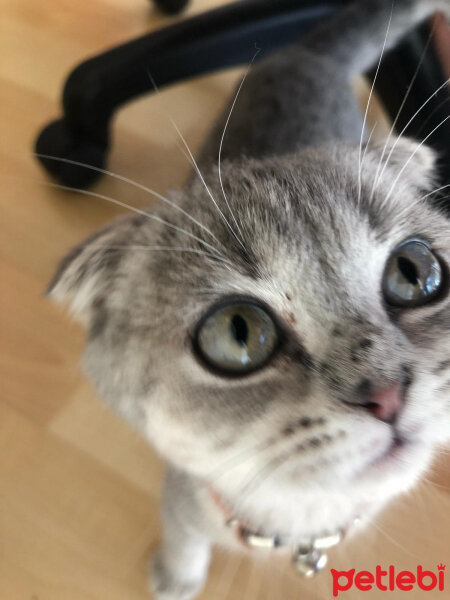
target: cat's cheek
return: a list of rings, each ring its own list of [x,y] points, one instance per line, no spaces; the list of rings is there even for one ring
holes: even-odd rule
[[[411,490],[419,480],[420,476],[426,471],[433,457],[432,448],[426,444],[411,444],[406,447],[402,448],[398,456],[394,456],[373,465],[364,472],[357,482],[363,491],[363,495],[367,501],[372,501],[372,505],[376,511],[380,509],[395,497]]]
[[[445,390],[441,389],[441,381],[430,371],[424,369],[416,368],[415,380],[408,393],[407,401],[397,426],[399,432],[405,439],[433,444],[448,436],[450,432],[450,419],[446,407],[450,393],[445,394]]]
[[[211,450],[204,442],[204,438],[197,429],[195,422],[190,422],[189,417],[183,410],[181,401],[177,402],[175,393],[160,383],[154,392],[152,401],[147,404],[144,410],[144,424],[143,431],[145,436],[160,454],[172,464],[197,476],[202,476],[211,469]]]

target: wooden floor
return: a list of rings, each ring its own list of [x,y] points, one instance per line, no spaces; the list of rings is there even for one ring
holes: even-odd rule
[[[103,407],[77,369],[83,338],[82,331],[44,298],[43,291],[59,258],[76,242],[120,212],[104,201],[51,188],[32,155],[33,141],[41,125],[58,114],[60,85],[71,66],[92,53],[170,22],[150,8],[146,0],[88,0],[1,0],[0,107],[1,130],[0,203],[0,279],[1,283],[0,336],[0,600],[143,600],[150,597],[147,591],[148,560],[160,533],[158,507],[163,466],[143,440]],[[154,98],[146,97],[121,110],[115,123],[114,142],[109,168],[161,191],[180,185],[190,170],[166,114],[173,116],[194,151],[199,146],[207,128],[222,106],[239,70],[178,86]],[[332,565],[339,569],[373,569],[379,562],[413,570],[418,563],[433,569],[440,562],[449,563],[450,515],[449,454],[443,454],[427,480],[353,541],[346,543],[332,555]],[[217,552],[203,600],[254,600],[331,599],[330,571],[308,584],[296,578],[285,561],[255,562]],[[149,205],[151,198],[107,176],[93,189],[137,206]],[[219,0],[194,0],[190,13],[223,3]],[[346,598],[357,599],[359,592],[348,592]],[[409,598],[423,598],[413,591]],[[385,598],[380,591],[371,596]],[[430,592],[427,597],[444,597]]]

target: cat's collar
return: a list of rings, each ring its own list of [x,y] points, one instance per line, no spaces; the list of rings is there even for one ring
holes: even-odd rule
[[[230,508],[216,491],[210,488],[210,494],[215,504],[224,516],[225,525],[232,530],[240,543],[251,549],[263,549],[290,548],[292,552],[292,563],[297,572],[305,578],[312,578],[327,565],[327,551],[341,542],[347,530],[343,529],[317,536],[296,540],[295,545],[291,540],[278,535],[268,536],[254,531],[243,524],[234,516]],[[353,521],[359,523],[359,517]]]

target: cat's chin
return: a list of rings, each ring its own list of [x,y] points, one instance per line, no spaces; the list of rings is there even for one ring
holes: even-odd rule
[[[429,446],[417,441],[403,441],[395,440],[378,456],[373,458],[347,482],[332,489],[299,489],[300,485],[294,486],[291,480],[288,484],[265,489],[264,493],[254,496],[252,502],[242,498],[231,499],[231,506],[239,509],[232,514],[241,522],[247,524],[254,530],[274,534],[283,533],[297,539],[304,536],[319,537],[330,532],[339,531],[353,533],[355,520],[368,521],[396,497],[411,489],[429,464],[432,454]]]

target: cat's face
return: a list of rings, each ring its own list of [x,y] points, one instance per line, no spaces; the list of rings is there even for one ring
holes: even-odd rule
[[[118,221],[73,252],[63,264],[50,291],[57,299],[67,300],[89,329],[84,366],[103,397],[144,432],[166,458],[192,473],[204,478],[256,527],[269,522],[273,532],[286,528],[285,516],[292,509],[298,516],[300,534],[346,525],[356,514],[375,511],[395,494],[411,486],[428,463],[434,445],[448,437],[450,418],[450,303],[447,278],[450,261],[449,221],[422,198],[433,187],[430,178],[433,160],[430,150],[420,149],[397,177],[414,148],[402,140],[371,199],[380,149],[369,149],[364,160],[359,201],[358,149],[332,149],[305,153],[291,158],[224,166],[222,176],[230,213],[215,172],[208,177],[209,190],[237,236],[232,233],[201,183],[194,183],[182,196],[180,205],[210,232],[167,205],[158,207],[157,215],[178,227],[171,229],[146,217],[135,216]],[[409,281],[388,278],[387,264],[393,252],[406,240],[422,240],[426,261],[436,256],[439,271],[435,296],[417,308],[389,306],[389,293],[404,293]],[[413,281],[416,273],[409,263],[404,274]],[[376,405],[377,393],[386,404]]]

